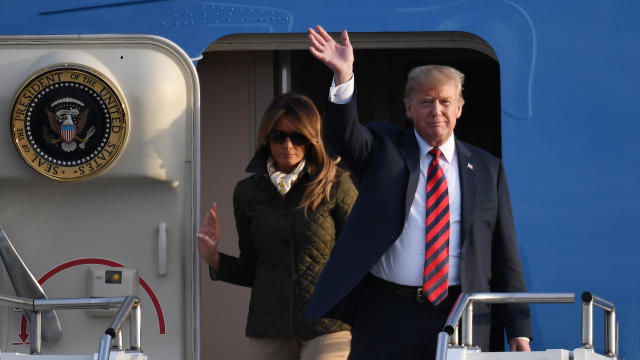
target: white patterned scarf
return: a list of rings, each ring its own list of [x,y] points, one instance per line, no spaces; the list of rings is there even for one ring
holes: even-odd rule
[[[287,193],[303,171],[306,163],[304,158],[291,173],[284,173],[279,171],[275,168],[274,159],[270,156],[267,161],[267,168],[270,178],[272,182],[276,187],[278,191],[281,195],[285,195]]]

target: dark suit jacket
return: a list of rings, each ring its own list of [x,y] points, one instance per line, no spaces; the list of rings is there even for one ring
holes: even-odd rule
[[[353,311],[358,302],[358,286],[371,268],[390,247],[400,234],[414,197],[419,177],[419,149],[413,129],[404,130],[388,124],[373,123],[366,127],[358,122],[355,98],[346,105],[327,103],[327,114],[324,122],[325,139],[329,148],[340,155],[353,173],[359,186],[359,196],[317,284],[306,313],[310,317],[327,316],[351,323]],[[461,188],[461,286],[463,292],[521,292],[526,291],[517,245],[505,172],[501,161],[483,150],[456,140]],[[532,337],[528,306],[510,306],[499,309],[506,326],[508,337]],[[489,305],[477,304],[474,308],[474,344],[488,349],[491,311]]]

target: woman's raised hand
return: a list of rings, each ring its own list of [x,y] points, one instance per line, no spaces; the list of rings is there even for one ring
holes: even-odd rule
[[[219,254],[217,249],[219,238],[219,231],[217,215],[217,205],[214,203],[202,223],[197,235],[198,249],[200,255],[203,260],[213,267],[214,270],[218,270],[219,258]]]
[[[353,66],[354,58],[353,49],[350,43],[348,34],[346,30],[342,31],[341,38],[342,44],[337,43],[320,25],[316,25],[317,33],[313,28],[308,28],[308,35],[311,42],[310,53],[330,68],[334,73],[334,80],[336,86],[346,82],[350,80],[353,74]]]

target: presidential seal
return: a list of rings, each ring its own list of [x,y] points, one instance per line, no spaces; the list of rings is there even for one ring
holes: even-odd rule
[[[125,144],[128,127],[128,117],[126,105],[123,98],[114,85],[104,76],[95,70],[76,65],[65,65],[41,70],[25,82],[17,94],[11,110],[11,129],[14,145],[24,161],[39,173],[49,178],[60,181],[74,181],[87,179],[100,173],[115,161]]]

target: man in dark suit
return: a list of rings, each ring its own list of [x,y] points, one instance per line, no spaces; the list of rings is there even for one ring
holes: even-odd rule
[[[526,292],[517,245],[505,172],[501,161],[484,151],[456,139],[452,132],[461,113],[464,101],[462,96],[463,74],[450,67],[430,65],[416,68],[409,73],[405,91],[406,116],[413,121],[413,128],[405,130],[386,124],[361,125],[357,118],[353,69],[353,51],[346,31],[342,33],[342,44],[335,42],[319,25],[316,31],[309,29],[312,54],[334,71],[334,77],[324,125],[326,142],[348,165],[359,183],[359,196],[324,269],[307,310],[309,317],[327,316],[340,319],[352,325],[352,342],[351,359],[427,359],[434,358],[436,339],[459,292]],[[506,329],[511,350],[530,351],[531,327],[528,306],[514,305],[496,307],[480,304],[474,307],[474,344],[488,351],[492,312],[498,314]]]

